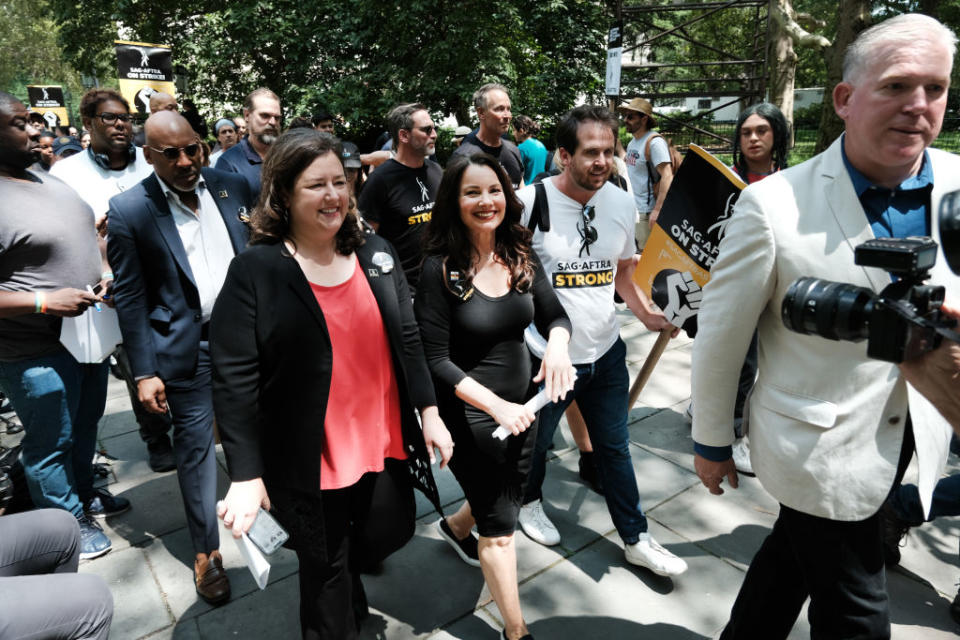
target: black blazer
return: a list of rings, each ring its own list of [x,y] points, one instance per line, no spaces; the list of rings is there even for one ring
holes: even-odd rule
[[[153,173],[134,187],[110,199],[107,248],[108,257],[115,276],[113,293],[124,343],[135,376],[159,375],[164,381],[191,378],[195,373],[202,326],[199,294],[186,252],[158,178]],[[203,167],[201,174],[223,218],[235,253],[240,253],[248,242],[248,228],[242,220],[251,204],[250,194],[245,181],[234,175]]]
[[[231,481],[246,481],[261,476],[269,489],[276,487],[320,495],[320,455],[332,368],[331,344],[323,313],[297,261],[278,243],[253,245],[233,260],[211,317],[214,407]],[[415,409],[437,404],[424,356],[406,280],[393,246],[374,234],[356,252],[383,318],[400,393],[404,441],[421,488],[439,510],[439,502]],[[387,273],[374,262],[374,254],[390,254],[394,268]]]

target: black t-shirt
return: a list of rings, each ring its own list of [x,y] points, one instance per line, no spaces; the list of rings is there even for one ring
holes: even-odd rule
[[[523,177],[523,166],[520,152],[518,148],[513,142],[501,138],[501,145],[497,147],[490,147],[479,140],[475,133],[470,133],[464,139],[453,155],[468,155],[479,152],[487,153],[497,159],[508,174],[515,189],[519,188]]]
[[[398,254],[410,287],[415,290],[419,279],[420,265],[422,258],[421,237],[431,218],[434,203],[442,176],[442,169],[437,163],[427,159],[422,167],[411,168],[391,159],[372,172],[364,187],[357,206],[365,220],[379,225],[378,234],[392,243]]]

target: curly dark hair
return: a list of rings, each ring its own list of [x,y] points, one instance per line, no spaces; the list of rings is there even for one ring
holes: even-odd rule
[[[533,281],[534,272],[531,257],[531,232],[520,223],[523,205],[516,195],[509,177],[496,159],[486,153],[478,153],[467,156],[461,154],[451,160],[443,175],[424,243],[424,254],[446,257],[447,269],[461,271],[469,281],[475,275],[477,252],[473,246],[461,217],[459,201],[462,177],[469,165],[487,167],[494,171],[501,185],[506,202],[505,218],[495,232],[495,254],[506,266],[510,274],[510,287],[522,293],[528,291]]]
[[[251,215],[251,244],[270,243],[288,239],[290,230],[289,199],[297,178],[318,157],[332,152],[342,167],[342,149],[339,139],[329,134],[306,128],[297,128],[281,134],[273,144],[263,166],[261,179],[262,189],[258,202]],[[364,244],[364,237],[355,213],[351,210],[347,214],[335,238],[337,252],[342,255],[349,255]]]
[[[743,155],[740,142],[740,135],[743,124],[748,117],[755,114],[763,118],[770,124],[773,135],[772,159],[775,172],[787,168],[787,148],[789,140],[789,126],[781,110],[771,103],[764,102],[750,106],[741,113],[738,118],[733,138],[733,163],[740,176],[746,178],[748,167],[746,159]]]
[[[82,96],[80,104],[80,113],[83,118],[93,118],[96,116],[97,108],[101,103],[112,100],[120,103],[125,106],[129,114],[130,110],[128,101],[118,92],[112,89],[93,88],[88,91]]]

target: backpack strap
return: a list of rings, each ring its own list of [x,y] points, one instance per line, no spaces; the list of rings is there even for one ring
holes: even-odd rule
[[[659,133],[654,132],[646,139],[644,150],[644,155],[645,165],[648,176],[647,188],[648,192],[648,200],[653,200],[653,187],[660,179],[659,171],[654,171],[655,167],[652,166],[650,154],[650,147],[652,142],[655,138],[662,137]]]
[[[527,228],[532,232],[539,227],[540,231],[545,232],[550,231],[549,211],[549,207],[545,188],[542,182],[535,182],[535,199],[530,219],[528,223]]]

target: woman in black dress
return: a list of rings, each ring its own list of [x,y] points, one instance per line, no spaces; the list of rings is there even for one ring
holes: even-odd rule
[[[441,534],[468,561],[463,549],[471,541],[474,522],[480,535],[477,555],[485,579],[505,621],[504,639],[530,638],[519,605],[514,535],[535,436],[535,414],[523,406],[542,382],[550,399],[559,400],[573,385],[574,370],[567,353],[571,325],[530,245],[530,232],[520,224],[522,206],[500,164],[487,154],[456,158],[448,166],[440,186],[427,235],[421,280],[415,299],[415,309],[428,362],[436,386],[439,411],[456,444],[450,465],[468,500],[456,514],[438,522]],[[542,366],[531,381],[531,360],[524,341],[524,330],[532,321],[549,340]],[[502,440],[492,437],[497,425],[504,425],[513,435]]]

